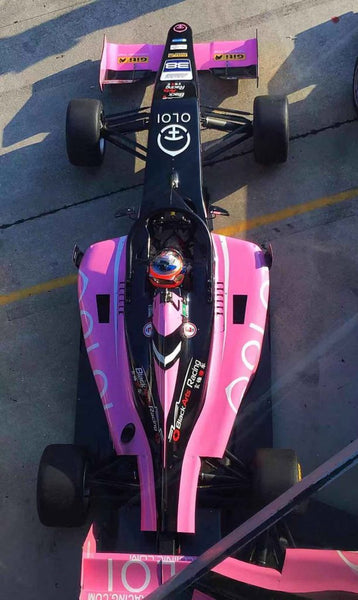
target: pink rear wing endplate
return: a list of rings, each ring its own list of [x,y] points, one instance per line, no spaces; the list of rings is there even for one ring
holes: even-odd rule
[[[130,83],[145,76],[158,71],[164,50],[165,45],[139,44],[117,44],[108,42],[105,35],[100,66],[100,76],[99,83],[102,91],[104,85],[123,83]],[[226,70],[239,69],[238,78],[257,78],[258,46],[256,37],[248,40],[218,41],[194,44],[194,54],[197,71],[220,69]]]

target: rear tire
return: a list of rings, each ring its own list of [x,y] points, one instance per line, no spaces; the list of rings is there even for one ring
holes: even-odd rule
[[[72,99],[68,105],[66,117],[66,144],[69,161],[74,165],[79,166],[98,166],[102,164],[105,150],[105,140],[101,135],[104,115],[102,103],[98,100],[94,99]]]
[[[353,79],[353,101],[357,115],[358,113],[358,57],[355,64]]]
[[[261,507],[271,502],[298,482],[301,478],[301,470],[295,450],[287,449],[262,448],[257,450],[254,462],[253,483],[253,491],[255,504]]]
[[[255,160],[259,163],[267,165],[286,162],[288,156],[289,134],[288,107],[288,101],[286,96],[270,96],[259,96],[254,99],[253,135],[254,141],[254,152]]]
[[[58,445],[47,445],[42,455],[39,467],[37,485],[37,507],[40,520],[45,526],[60,527],[71,527],[80,526],[85,523],[88,510],[88,499],[85,495],[85,479],[87,463],[84,453],[79,447],[72,445]]]

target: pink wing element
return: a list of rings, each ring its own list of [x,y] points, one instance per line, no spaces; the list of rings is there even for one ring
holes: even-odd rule
[[[176,574],[183,570],[192,561],[194,557],[163,555],[102,553],[96,551],[96,543],[93,533],[93,527],[91,527],[83,546],[81,578],[81,591],[80,600],[96,599],[100,596],[112,598],[144,598]]]
[[[145,530],[156,530],[157,523],[153,465],[148,441],[134,404],[132,379],[127,356],[124,321],[124,296],[126,237],[109,240],[92,245],[86,252],[82,260],[79,272],[78,290],[83,334],[90,362],[96,381],[116,452],[120,455],[133,455],[137,457],[140,481],[141,499],[141,527]],[[97,294],[109,295],[110,305],[110,325],[98,322],[97,309]],[[121,442],[121,433],[128,423],[135,424],[135,434],[132,440],[125,444]]]
[[[233,580],[269,590],[297,594],[304,594],[318,592],[333,592],[341,597],[358,593],[358,553],[345,551],[300,549],[287,549],[282,572],[272,568],[262,567],[229,557],[211,570]],[[92,597],[97,598],[96,594],[110,593],[119,594],[142,594],[138,597],[145,597],[192,562],[195,557],[162,555],[98,553],[92,526],[83,545],[80,600],[87,600]],[[210,600],[211,597],[195,592],[192,600]]]
[[[135,80],[133,78],[117,79],[111,79],[109,76],[109,71],[131,72],[136,71],[143,71],[147,70],[156,72],[159,68],[164,48],[164,45],[138,44],[118,44],[107,42],[106,36],[104,36],[103,48],[100,66],[100,77],[99,81],[101,90],[105,84],[131,83]]]
[[[225,41],[215,41],[211,42],[194,44],[194,49],[195,61],[197,70],[206,70],[226,66],[230,68],[235,67],[246,67],[258,64],[257,38],[253,38],[247,40]]]
[[[287,549],[282,572],[266,567],[260,567],[231,558],[227,558],[213,569],[213,571],[235,580],[264,588],[278,591],[299,594],[328,591],[358,593],[358,552],[343,552],[332,550],[291,549]]]
[[[108,42],[105,35],[100,66],[100,76],[99,80],[101,91],[106,84],[131,83],[136,80],[135,72],[146,71],[158,72],[164,50],[165,45],[139,44],[117,44]],[[245,40],[225,41],[218,41],[194,44],[195,61],[197,70],[206,70],[217,68],[250,67],[258,64],[257,38]],[[118,72],[126,73],[123,78],[110,76]],[[133,77],[128,76],[133,72]]]

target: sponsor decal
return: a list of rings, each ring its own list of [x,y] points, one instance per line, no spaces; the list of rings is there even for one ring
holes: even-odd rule
[[[178,80],[192,80],[192,76],[191,61],[188,59],[182,58],[184,59],[167,59],[164,64],[160,79],[161,81]]]
[[[168,95],[163,95],[162,98],[164,100],[174,98],[180,99],[184,97],[184,92],[174,92],[170,93],[166,94]]]
[[[165,125],[158,134],[157,141],[159,148],[165,153],[173,157],[183,152],[188,148],[191,139],[189,131],[182,123],[188,123],[191,119],[190,114],[186,112],[182,113],[174,112],[176,113],[162,113],[157,115],[157,123]],[[171,82],[170,87],[173,86]]]
[[[172,41],[172,43],[183,43],[187,42],[187,39],[185,38],[173,38]]]
[[[185,567],[195,559],[190,556],[185,556],[134,554],[122,554],[115,564],[112,558],[103,558],[103,567],[108,566],[98,571],[96,581],[96,587],[102,590],[109,590],[101,592],[95,591],[82,592],[83,599],[90,600],[142,600],[157,588],[159,583],[158,572],[158,565],[162,564],[165,570],[165,574],[168,578],[177,574]]]
[[[242,60],[246,60],[246,54],[244,53],[215,53],[214,56],[214,60],[217,61]]]
[[[174,423],[175,424],[171,425],[168,437],[169,442],[171,441],[178,442],[180,438],[182,424],[188,403],[189,403],[192,391],[186,387],[175,407],[174,418]]]
[[[182,331],[183,336],[187,338],[191,338],[195,336],[197,332],[197,328],[195,324],[190,322],[188,322],[183,324]]]
[[[184,58],[188,57],[188,54],[185,52],[170,52],[172,53],[168,53],[168,58]]]
[[[151,337],[153,333],[153,327],[151,322],[149,322],[145,324],[143,328],[143,332],[144,336],[149,337]]]
[[[132,372],[132,374],[136,388],[140,392],[144,390],[147,390],[147,386],[144,369],[141,367],[136,367]]]
[[[202,363],[202,362],[196,359],[192,368],[191,373],[187,381],[187,386],[191,389],[200,389],[203,377],[205,373],[206,363]]]
[[[180,438],[182,425],[185,414],[193,392],[193,390],[199,390],[200,388],[205,374],[206,364],[196,359],[193,365],[191,360],[185,379],[184,386],[178,400],[175,405],[173,423],[170,427],[168,435],[168,441],[178,442]]]
[[[157,407],[153,401],[152,395],[148,383],[145,371],[142,367],[136,367],[132,372],[133,380],[139,396],[146,406],[147,406],[152,423],[153,429],[156,435],[155,440],[158,444],[162,436],[162,432],[159,423],[159,418],[158,411]]]
[[[174,44],[170,45],[170,51],[183,50],[187,50],[187,44]]]
[[[174,112],[176,113],[162,113],[157,115],[157,122],[158,124],[162,123],[166,125],[167,124],[172,123],[176,124],[181,123],[188,123],[191,119],[191,118],[190,114],[186,112],[182,113]],[[175,88],[178,89],[182,89],[180,88]],[[164,89],[168,89],[170,88],[166,88]],[[171,302],[172,298],[170,298]]]
[[[125,63],[145,63],[149,62],[149,57],[145,56],[131,56],[133,57],[124,56],[122,57],[118,56],[116,61],[120,64]]]
[[[162,99],[179,98],[183,98],[185,95],[185,84],[184,84],[180,82],[172,82],[167,84],[165,88],[163,90],[163,94]]]
[[[163,127],[157,137],[157,142],[160,149],[165,153],[173,157],[178,155],[186,150],[190,144],[190,134],[187,129],[183,126],[178,124],[166,125],[168,126]]]
[[[182,23],[177,23],[173,28],[174,31],[180,33],[185,31],[189,28],[188,27],[186,24]]]
[[[179,82],[170,82],[166,84],[164,89],[163,91],[164,93],[169,92],[171,92],[179,90],[180,91],[184,91],[185,89],[185,83]]]

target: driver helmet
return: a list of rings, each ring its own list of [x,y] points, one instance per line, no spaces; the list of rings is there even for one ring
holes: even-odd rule
[[[149,268],[149,278],[152,284],[156,287],[163,287],[171,288],[180,286],[183,282],[186,269],[185,269],[183,257],[178,250],[166,248],[161,251],[151,260]]]

